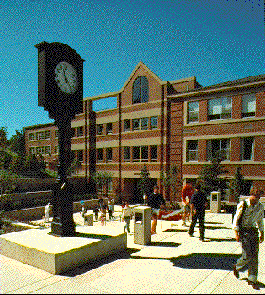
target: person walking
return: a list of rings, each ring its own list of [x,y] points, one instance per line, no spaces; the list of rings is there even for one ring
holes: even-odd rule
[[[205,211],[207,202],[207,198],[205,193],[201,190],[201,185],[200,183],[196,183],[195,188],[195,192],[192,196],[190,202],[192,217],[192,221],[188,232],[191,237],[192,237],[194,233],[194,229],[198,219],[199,219],[199,224],[200,240],[204,242],[204,236],[205,228],[204,224],[205,218]]]
[[[253,288],[258,290],[259,288],[257,281],[258,271],[258,261],[259,243],[263,243],[264,239],[264,207],[259,201],[260,197],[265,194],[263,191],[257,188],[252,188],[250,192],[250,196],[246,200],[242,201],[237,205],[237,210],[233,222],[233,228],[235,232],[236,241],[241,242],[242,250],[242,255],[237,261],[233,268],[234,275],[239,279],[239,271],[243,271],[248,268],[248,283],[253,286]],[[260,231],[260,237],[258,236]]]
[[[108,204],[109,209],[108,214],[109,212],[109,220],[112,220],[113,219],[114,207],[114,200],[112,197],[109,201],[109,206]]]
[[[194,189],[191,183],[188,182],[183,186],[182,191],[182,202],[184,207],[184,211],[182,216],[183,224],[181,225],[186,226],[186,220],[189,220],[190,212],[191,211],[190,206],[190,201],[191,197],[194,193]]]
[[[147,200],[147,204],[150,208],[151,206],[152,214],[151,233],[152,234],[156,234],[157,220],[158,220],[159,210],[164,207],[165,207],[165,201],[163,197],[159,192],[159,190],[158,186],[154,186],[152,194],[148,196]]]
[[[129,234],[130,232],[130,221],[133,214],[133,212],[131,208],[128,203],[129,202],[125,202],[125,205],[123,209],[122,210],[122,218],[125,223],[124,228],[124,233],[125,231],[126,229]]]

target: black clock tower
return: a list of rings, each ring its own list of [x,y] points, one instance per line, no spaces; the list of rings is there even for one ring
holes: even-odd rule
[[[52,43],[42,42],[34,46],[38,49],[38,105],[44,107],[49,113],[49,117],[55,120],[55,123],[58,128],[58,138],[59,154],[58,177],[56,187],[54,188],[53,211],[54,216],[51,226],[51,234],[58,236],[75,236],[75,227],[73,219],[73,196],[70,184],[67,177],[67,170],[70,164],[71,148],[71,120],[74,119],[75,115],[82,112],[83,106],[83,63],[84,61],[76,51],[66,44],[56,42]]]

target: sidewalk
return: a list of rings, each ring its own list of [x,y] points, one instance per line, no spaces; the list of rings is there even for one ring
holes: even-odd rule
[[[260,291],[255,290],[247,284],[243,273],[239,281],[234,277],[232,267],[241,252],[240,245],[234,239],[234,233],[231,229],[231,214],[220,214],[206,213],[206,229],[205,234],[206,242],[199,241],[199,232],[196,226],[193,239],[187,233],[188,228],[182,226],[182,221],[175,222],[169,221],[158,221],[157,234],[152,236],[151,245],[146,246],[134,244],[133,234],[128,235],[128,251],[119,255],[113,255],[102,261],[97,261],[70,271],[62,275],[53,275],[49,273],[1,255],[1,270],[0,293],[62,293],[119,294],[131,293],[135,294],[174,293],[207,293],[222,294],[227,293],[244,294],[265,293],[265,246],[265,242],[260,245],[259,262],[259,275],[258,280],[262,283]],[[106,223],[110,230],[114,226],[123,232],[123,226],[118,217],[119,213],[115,212],[116,220]],[[133,232],[133,221],[130,228]],[[93,226],[101,226],[98,222]],[[80,218],[76,214],[75,219]]]

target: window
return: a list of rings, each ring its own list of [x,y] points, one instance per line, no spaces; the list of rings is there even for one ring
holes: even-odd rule
[[[58,154],[59,150],[58,146],[59,145],[55,146],[54,151],[55,154]]]
[[[148,128],[148,118],[141,118],[141,130],[147,130]]]
[[[151,146],[150,148],[151,158],[151,162],[156,162],[157,160],[157,146]]]
[[[223,98],[219,98],[211,99],[209,100],[208,109],[208,119],[211,120],[223,119],[227,119],[231,118],[232,106],[232,100],[231,98],[221,97]]]
[[[141,146],[141,161],[144,162],[148,162],[148,146]]]
[[[29,133],[29,141],[35,140],[35,133]]]
[[[37,140],[41,140],[45,139],[45,132],[43,131],[41,132],[37,132],[36,134],[36,138]]]
[[[253,160],[254,146],[254,138],[252,137],[246,137],[241,139],[241,160],[245,161],[248,160]]]
[[[255,116],[256,108],[256,99],[255,94],[246,94],[248,95],[243,95],[242,100],[242,117],[250,117]]]
[[[79,162],[83,162],[83,150],[77,150],[77,159]]]
[[[150,118],[150,128],[153,129],[157,129],[158,125],[158,117],[156,116],[154,116]]]
[[[192,140],[187,142],[187,148],[186,161],[189,162],[198,161],[198,140]]]
[[[97,149],[97,160],[98,162],[102,162],[103,160],[103,150],[104,149],[101,148]]]
[[[50,130],[46,130],[48,131],[45,131],[45,139],[50,139]]]
[[[132,102],[133,104],[138,103],[143,103],[148,101],[149,91],[148,81],[146,77],[142,76],[140,76],[134,81],[133,86],[133,97]]]
[[[81,127],[77,127],[76,130],[76,136],[79,137],[83,136],[83,126],[79,126]]]
[[[103,124],[97,124],[97,135],[102,135],[103,133]]]
[[[198,122],[199,118],[199,102],[197,101],[195,102],[189,102],[188,105],[188,121],[189,123],[194,122]]]
[[[219,139],[217,140],[211,140],[207,142],[208,148],[208,154],[207,156],[208,160],[212,160],[212,159],[220,156],[222,159],[223,160],[229,160],[230,158],[230,139]]]
[[[45,154],[51,154],[51,147],[49,146],[45,146],[44,149]]]
[[[130,131],[130,119],[125,119],[124,122],[124,131],[127,132],[125,131]]]
[[[111,179],[108,183],[108,191],[110,194],[113,190],[113,183]]]
[[[29,150],[30,155],[31,154],[35,154],[36,150],[35,147],[30,147]]]
[[[55,138],[58,138],[58,130],[55,130]]]
[[[112,161],[113,153],[112,152],[112,148],[107,148],[106,151],[106,157],[107,161]]]
[[[130,161],[130,147],[125,147],[123,148],[124,152],[124,161],[126,162]]]
[[[45,147],[43,146],[39,147],[36,147],[36,153],[39,154],[44,154],[45,152]]]
[[[133,119],[132,123],[133,125],[133,130],[139,130],[140,128],[140,119]]]
[[[106,129],[106,133],[108,134],[112,134],[112,123],[107,123]]]
[[[135,162],[140,161],[140,147],[135,147],[134,145],[133,150],[133,161]]]

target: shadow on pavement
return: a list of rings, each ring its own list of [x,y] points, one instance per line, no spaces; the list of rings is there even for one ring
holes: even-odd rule
[[[220,225],[224,223],[216,222],[212,222],[208,221],[210,222],[205,221],[205,224],[219,224]]]
[[[209,238],[209,242],[235,242],[236,241],[235,238]]]
[[[108,264],[120,259],[130,259],[132,254],[137,252],[141,250],[139,249],[134,249],[130,248],[125,250],[121,252],[115,253],[103,258],[95,260],[91,260],[91,262],[67,271],[59,275],[69,277],[74,277],[85,273],[92,270],[100,267],[106,264]]]
[[[189,229],[184,230],[186,229],[169,229],[162,231],[165,232],[187,232],[188,230]]]
[[[205,229],[211,230],[222,229],[232,229],[227,227],[221,226],[207,226],[206,224]]]
[[[240,255],[231,254],[211,253],[196,253],[188,255],[178,257],[176,258],[171,258],[170,261],[173,262],[174,266],[187,269],[211,269],[228,270],[232,270],[233,266],[236,262]]]
[[[170,242],[152,242],[148,244],[148,246],[152,246],[167,247],[177,247],[181,245],[180,243]]]
[[[265,284],[261,282],[257,281],[257,283],[256,283],[259,288],[264,289],[265,288]],[[244,278],[241,280],[248,281],[248,279],[246,278]]]

